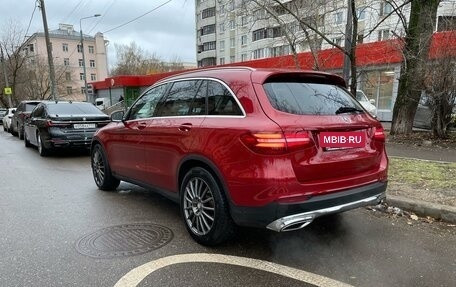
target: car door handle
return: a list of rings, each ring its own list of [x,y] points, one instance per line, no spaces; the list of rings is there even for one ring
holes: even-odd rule
[[[145,129],[147,126],[146,122],[142,122],[138,123],[138,126],[137,126],[139,130]]]
[[[181,125],[180,124],[179,129],[180,131],[187,132],[191,130],[191,128],[192,124],[190,123],[185,123]]]

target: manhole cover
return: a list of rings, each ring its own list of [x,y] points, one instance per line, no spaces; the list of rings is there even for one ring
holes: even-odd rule
[[[116,226],[108,227],[87,235],[77,241],[76,248],[81,254],[96,258],[110,258],[137,255],[145,253],[159,248],[167,244],[173,237],[172,231],[166,227],[154,224],[128,224]]]

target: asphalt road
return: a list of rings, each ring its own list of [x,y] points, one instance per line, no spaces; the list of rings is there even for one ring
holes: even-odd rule
[[[133,185],[122,183],[117,192],[104,192],[97,190],[91,174],[89,157],[83,153],[62,154],[45,158],[40,157],[36,149],[25,148],[23,142],[4,132],[0,132],[0,263],[0,286],[316,286],[339,286],[343,283],[359,286],[453,286],[456,281],[456,228],[445,224],[414,221],[364,209],[347,212],[341,215],[316,221],[303,230],[280,234],[264,230],[242,229],[234,240],[218,248],[206,248],[195,243],[187,233],[180,218],[177,205],[159,196]],[[148,250],[134,254],[121,248],[142,248],[142,243],[150,238],[159,240]],[[152,231],[142,230],[146,237],[138,236],[136,228],[143,225],[151,227]]]

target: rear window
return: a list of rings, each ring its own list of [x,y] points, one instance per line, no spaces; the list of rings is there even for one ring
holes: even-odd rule
[[[78,103],[59,103],[57,104],[52,104],[48,105],[48,112],[51,114],[72,115],[85,114],[105,114],[93,105],[92,104]]]
[[[292,114],[303,115],[334,115],[341,108],[350,108],[362,110],[360,106],[349,93],[340,87],[335,85],[316,83],[288,82],[271,82],[263,85],[269,100],[273,107],[280,111]]]
[[[36,102],[38,103],[27,103],[25,106],[25,111],[31,111],[40,103]]]

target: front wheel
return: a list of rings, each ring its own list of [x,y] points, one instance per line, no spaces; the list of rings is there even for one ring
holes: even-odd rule
[[[103,149],[100,144],[96,144],[93,148],[91,154],[91,164],[93,176],[96,184],[101,190],[110,191],[115,190],[119,185],[121,181],[113,176],[110,167]]]
[[[24,144],[26,148],[31,147],[30,141],[28,140],[27,135],[24,131]]]
[[[212,174],[204,168],[196,167],[190,170],[185,176],[180,187],[181,205],[181,213],[186,225],[188,231],[195,241],[203,245],[212,246],[219,244],[231,238],[235,232],[235,225],[229,213],[228,207],[228,203],[218,183]]]

